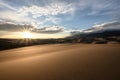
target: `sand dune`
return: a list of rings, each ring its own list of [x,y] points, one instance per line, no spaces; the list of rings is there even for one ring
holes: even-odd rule
[[[19,48],[8,50],[0,51],[0,80],[119,80],[120,78],[120,45],[118,44],[73,44],[57,44],[53,45],[47,45],[35,46]]]

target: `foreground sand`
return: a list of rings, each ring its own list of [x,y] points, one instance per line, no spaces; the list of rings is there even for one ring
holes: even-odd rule
[[[53,45],[48,45],[36,46],[26,47],[8,50],[2,51],[0,51],[0,80],[120,80],[120,44],[57,44]]]

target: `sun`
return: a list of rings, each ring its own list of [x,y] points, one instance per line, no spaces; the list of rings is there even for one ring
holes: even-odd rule
[[[24,39],[25,38],[32,38],[32,33],[28,32],[30,31],[26,31],[22,33]]]

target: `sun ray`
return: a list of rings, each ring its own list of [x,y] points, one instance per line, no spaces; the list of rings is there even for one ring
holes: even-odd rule
[[[33,36],[31,35],[33,34],[28,31],[26,31],[22,33],[23,38],[32,38]]]

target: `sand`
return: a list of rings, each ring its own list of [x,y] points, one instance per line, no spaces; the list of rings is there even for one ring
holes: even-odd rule
[[[120,44],[56,44],[52,45],[42,45],[19,48],[8,50],[0,51],[0,80],[120,80]]]

